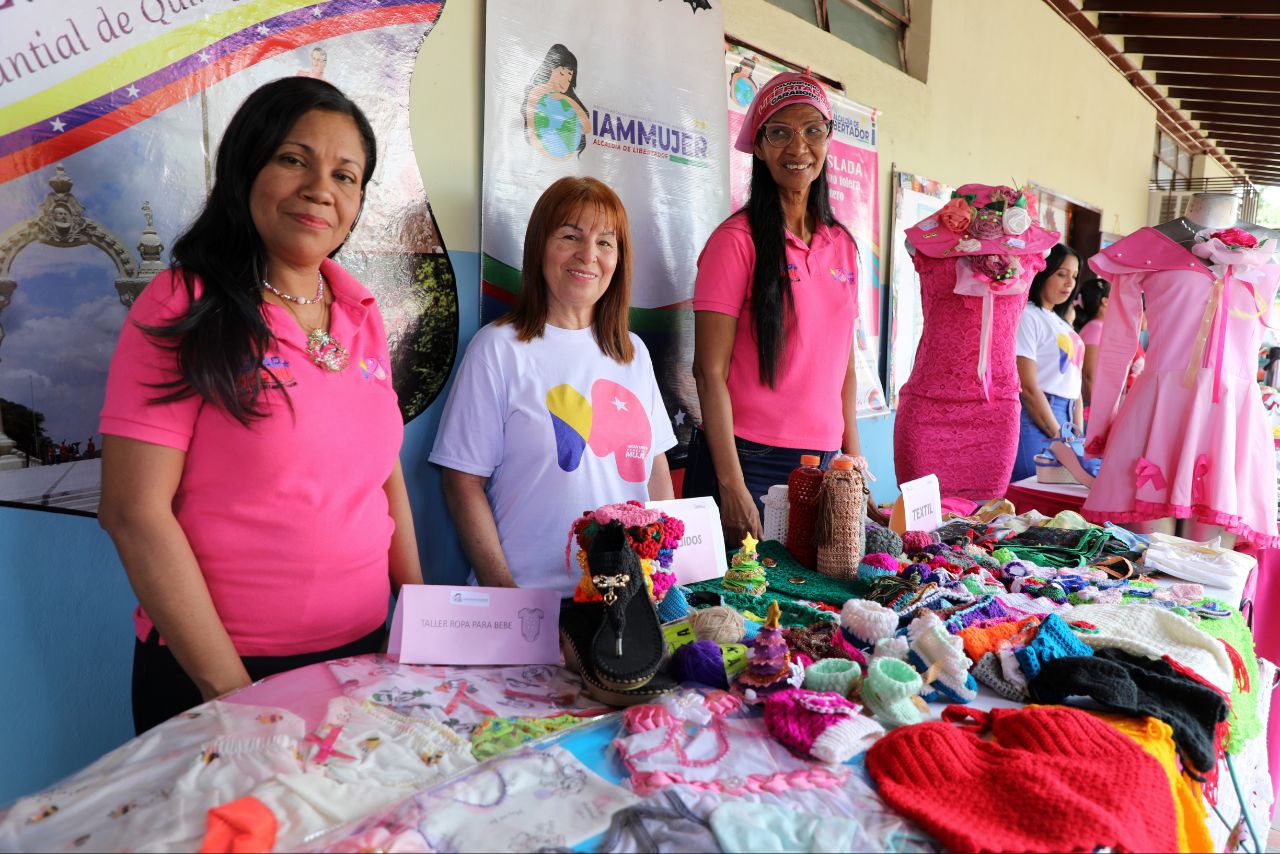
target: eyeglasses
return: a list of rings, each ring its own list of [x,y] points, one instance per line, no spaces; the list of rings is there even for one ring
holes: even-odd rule
[[[781,148],[790,144],[797,130],[790,125],[778,123],[765,123],[763,127],[763,139],[773,147]],[[805,145],[817,146],[824,142],[830,135],[833,125],[832,121],[826,121],[807,124],[798,130]]]

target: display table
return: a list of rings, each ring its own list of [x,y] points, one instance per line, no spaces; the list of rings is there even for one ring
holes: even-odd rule
[[[780,695],[793,706],[767,724],[761,710],[726,693],[693,685],[625,713],[599,706],[576,676],[559,666],[459,667],[410,665],[371,655],[330,661],[273,677],[175,717],[50,788],[21,799],[0,814],[0,850],[198,850],[211,827],[264,833],[249,849],[350,851],[373,850],[779,850],[778,827],[800,835],[801,850],[936,850],[944,835],[965,822],[929,825],[934,839],[889,807],[890,789],[882,800],[861,752],[879,737],[889,753],[898,734],[931,738],[934,731],[904,727],[887,736],[854,705],[841,711],[854,726],[842,735],[850,761],[828,765],[813,758],[816,733],[797,749],[798,721],[831,714],[838,694]],[[1273,799],[1266,732],[1276,668],[1249,654],[1250,637],[1240,615],[1185,591],[1160,590],[1141,580],[1114,582],[1099,570],[1075,579],[1112,602],[1076,605],[1041,597],[1024,561],[1007,564],[1007,589],[966,550],[934,543],[914,555],[932,565],[930,587],[967,605],[937,607],[923,623],[908,620],[911,654],[936,655],[962,641],[942,628],[942,618],[984,631],[994,623],[1020,621],[1017,632],[1056,625],[1051,643],[1070,648],[1060,633],[1081,635],[1092,648],[1130,644],[1134,624],[1142,642],[1166,644],[1141,654],[1191,668],[1161,678],[1185,683],[1201,672],[1233,700],[1234,736],[1208,790],[1217,810],[1195,826],[1223,851],[1242,814],[1264,835]],[[765,594],[725,593],[725,601],[747,617],[770,613],[748,667],[771,667],[779,644],[828,658],[851,637],[835,624],[847,597],[877,596],[879,581],[836,581],[799,565],[775,542],[759,544],[758,557],[769,587]],[[1023,793],[1023,782],[979,761],[983,784],[964,789],[931,783],[915,797],[891,801],[904,811],[922,803],[965,806],[976,820],[1002,788],[1029,798],[1042,818],[1078,801],[1128,821],[1109,784],[1088,794],[1080,782],[1081,754],[1071,756],[1069,777]],[[1020,705],[991,692],[1002,684],[985,678],[974,702],[951,710],[946,732],[961,731],[956,713]],[[1163,611],[1176,591],[1187,618],[1220,621],[1202,631]],[[1050,727],[1035,739],[1038,746],[1071,743],[1073,729]],[[1104,781],[1123,749],[1086,763]],[[918,583],[919,563],[891,579],[894,591]],[[665,628],[673,645],[693,627],[675,622]],[[688,597],[718,590],[719,580],[692,584]],[[1039,568],[1062,585],[1074,569]],[[941,721],[946,705],[933,702],[924,719]],[[774,672],[790,677],[797,651]],[[1206,746],[1224,733],[1199,731]],[[1089,648],[1063,654],[1086,662]],[[1163,737],[1172,769],[1175,745]],[[1238,652],[1235,664],[1216,638]],[[1082,710],[1064,718],[1089,719]]]
[[[609,745],[620,735],[622,713],[594,707],[574,675],[556,667],[494,668],[441,668],[397,664],[381,656],[365,656],[306,667],[250,686],[222,701],[205,704],[128,743],[53,788],[17,801],[0,823],[0,850],[196,850],[205,835],[207,810],[252,793],[281,817],[277,850],[421,850],[410,847],[391,848],[388,841],[430,839],[441,850],[527,850],[566,846],[595,851],[613,812],[639,804],[641,793],[621,786],[628,772]],[[763,803],[789,803],[812,814],[844,816],[851,804],[863,811],[864,847],[929,851],[930,842],[887,810],[871,789],[860,757],[854,757],[835,786],[763,794]],[[478,726],[496,714],[508,718],[567,714],[579,718],[566,729],[477,764],[468,754]],[[1255,827],[1265,834],[1271,800],[1265,741],[1260,735],[1233,759]],[[734,753],[782,755],[770,738],[750,732],[732,746]],[[1241,812],[1226,767],[1221,772],[1218,809],[1232,822]],[[531,802],[545,804],[546,819],[503,803],[532,784]],[[419,757],[401,748],[423,746],[423,730],[410,731],[412,721],[436,731],[434,749]],[[974,708],[1016,705],[984,691]],[[1211,815],[1209,828],[1221,851],[1227,829]],[[1261,661],[1260,683],[1270,685],[1276,669]],[[576,797],[591,802],[589,810],[570,805]],[[943,707],[934,703],[930,710],[936,719]],[[749,787],[738,793],[751,802]]]
[[[1088,488],[1078,484],[1049,484],[1037,482],[1035,475],[1010,484],[1004,497],[1012,502],[1018,513],[1036,510],[1049,518],[1065,510],[1079,512],[1089,492]]]

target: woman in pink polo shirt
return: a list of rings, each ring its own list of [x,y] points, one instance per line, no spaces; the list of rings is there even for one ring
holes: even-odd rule
[[[761,530],[761,498],[772,484],[784,483],[802,454],[816,454],[826,463],[842,448],[865,470],[857,432],[854,325],[857,314],[857,248],[850,234],[834,217],[829,203],[825,161],[832,125],[830,104],[820,84],[808,75],[785,72],[766,82],[754,99],[734,148],[755,155],[748,204],[713,231],[699,259],[694,299],[695,319],[694,374],[701,402],[702,424],[693,436],[688,455],[684,495],[716,497],[730,542]]]
[[[198,703],[284,670],[336,657],[380,650],[391,588],[422,580],[407,496],[398,456],[404,429],[390,375],[387,342],[379,310],[370,292],[332,260],[358,217],[377,154],[373,132],[361,110],[328,82],[295,76],[270,83],[251,94],[230,121],[218,151],[215,182],[202,213],[173,246],[172,268],[155,277],[132,306],[110,366],[100,430],[104,435],[100,522],[112,537],[139,601],[133,675],[133,714],[139,733]]]

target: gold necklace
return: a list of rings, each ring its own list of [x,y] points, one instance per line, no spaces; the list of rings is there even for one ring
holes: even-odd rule
[[[349,363],[349,353],[328,331],[329,321],[329,304],[323,302],[323,313],[320,327],[312,328],[299,317],[296,311],[287,301],[285,307],[304,330],[308,330],[306,351],[316,365],[331,372],[341,372]]]

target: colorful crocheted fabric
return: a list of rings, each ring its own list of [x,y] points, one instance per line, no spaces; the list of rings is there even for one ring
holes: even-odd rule
[[[786,627],[797,626],[806,627],[818,621],[837,621],[836,615],[809,604],[815,602],[839,607],[852,596],[858,596],[865,588],[857,583],[837,581],[802,566],[793,559],[782,544],[776,541],[765,541],[758,544],[757,551],[768,581],[767,595],[762,597],[730,592],[722,590],[722,579],[714,578],[690,584],[687,588],[696,592],[710,592],[722,597],[723,603],[743,612],[765,615],[771,601],[778,601],[782,614],[779,624]]]
[[[1065,621],[1058,614],[1050,614],[1042,622],[1034,638],[1025,646],[1014,653],[1022,672],[1029,682],[1035,679],[1045,664],[1049,661],[1060,658],[1090,656],[1094,651],[1079,639]]]
[[[997,650],[1001,642],[1010,639],[1028,627],[1039,623],[1039,617],[1029,617],[1022,620],[990,623],[982,623],[963,629],[958,633],[964,644],[965,653],[972,661],[977,662],[986,654]]]
[[[1230,615],[1224,618],[1202,619],[1196,624],[1200,630],[1222,642],[1237,668],[1237,674],[1242,669],[1246,675],[1243,679],[1238,678],[1233,682],[1229,715],[1230,733],[1227,750],[1232,753],[1238,753],[1247,741],[1263,731],[1263,723],[1258,714],[1258,692],[1263,689],[1258,682],[1258,664],[1253,636],[1240,612],[1236,609],[1223,605]]]
[[[591,583],[586,562],[586,554],[599,526],[615,520],[624,524],[630,546],[640,560],[646,576],[646,583],[650,596],[656,602],[661,602],[667,591],[676,581],[675,574],[670,569],[674,552],[684,535],[684,523],[659,511],[647,509],[638,500],[622,503],[605,505],[593,511],[587,511],[573,522],[566,551],[566,567],[574,540],[579,547],[577,561],[584,574],[574,594],[575,602],[598,601],[601,597]]]
[[[970,715],[981,722],[990,721],[994,741],[984,741],[977,733],[940,722],[927,722],[894,730],[876,742],[867,753],[866,767],[885,802],[919,824],[947,851],[1090,851],[1102,848],[1131,851],[1176,851],[1176,813],[1168,780],[1160,764],[1133,741],[1085,712],[1066,708],[1035,708],[1015,710],[996,709],[989,716],[973,710]],[[943,719],[955,719],[950,706]]]
[[[764,717],[767,728],[774,738],[801,755],[811,756],[824,762],[835,764],[847,761],[870,746],[884,731],[879,723],[859,713],[859,706],[834,693],[794,689],[776,693],[765,700]]]

